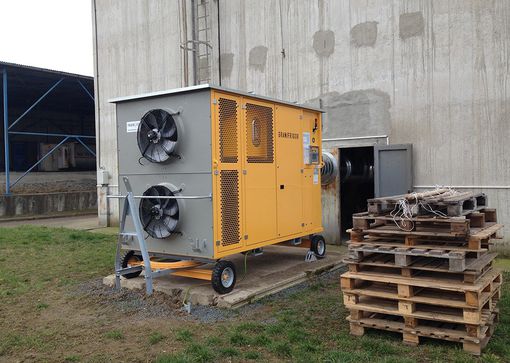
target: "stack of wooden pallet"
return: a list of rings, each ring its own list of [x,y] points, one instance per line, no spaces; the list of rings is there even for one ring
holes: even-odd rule
[[[493,332],[498,316],[497,303],[500,297],[502,274],[492,266],[496,255],[489,248],[503,226],[497,223],[496,210],[488,208],[485,194],[457,193],[450,190],[437,190],[425,193],[373,199],[368,201],[368,212],[354,215],[349,244],[349,254],[346,260],[349,270],[341,278],[344,303],[350,312],[349,318],[351,335],[363,335],[366,328],[374,328],[402,333],[404,343],[417,345],[421,336],[463,343],[464,350],[478,355],[487,343]],[[407,215],[398,212],[403,205],[407,205]]]

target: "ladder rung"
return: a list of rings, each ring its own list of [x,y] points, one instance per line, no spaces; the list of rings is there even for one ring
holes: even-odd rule
[[[138,233],[133,232],[123,232],[118,234],[121,236],[135,236],[136,238],[137,234]]]

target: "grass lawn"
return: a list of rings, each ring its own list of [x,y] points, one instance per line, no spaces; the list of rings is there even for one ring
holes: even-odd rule
[[[200,318],[189,317],[157,295],[147,298],[141,293],[113,292],[99,284],[101,277],[112,272],[115,243],[115,235],[38,227],[23,226],[18,228],[0,228],[0,362],[25,361],[68,362],[249,362],[253,361],[338,362],[510,362],[510,285],[505,281],[503,297],[500,303],[501,317],[495,334],[481,358],[475,358],[462,351],[461,345],[433,340],[426,340],[416,348],[403,345],[399,334],[370,331],[362,338],[350,337],[337,276],[319,280],[309,286],[236,311],[222,311],[220,319],[210,319],[207,314]],[[510,260],[500,260],[497,264],[510,270]]]

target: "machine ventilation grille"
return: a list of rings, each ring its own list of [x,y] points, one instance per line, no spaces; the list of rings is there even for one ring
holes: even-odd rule
[[[238,161],[237,113],[237,102],[234,100],[223,98],[219,98],[219,125],[220,161],[223,163],[237,163]]]
[[[247,103],[246,106],[246,131],[247,153],[247,163],[273,163],[274,159],[273,142],[273,108]]]
[[[237,170],[221,170],[220,175],[221,201],[221,230],[222,246],[227,246],[239,243],[240,239],[239,200],[239,174]]]
[[[146,190],[143,194],[145,196],[150,196],[150,198],[141,199],[139,210],[140,218],[144,229],[152,238],[167,238],[175,231],[179,218],[179,206],[176,199],[159,198],[162,196],[174,196],[174,193],[168,188],[162,185],[155,185]]]
[[[138,147],[143,157],[152,162],[160,163],[167,161],[174,152],[178,139],[176,123],[172,115],[166,111],[161,109],[154,109],[149,111],[142,117],[138,127],[137,138]]]

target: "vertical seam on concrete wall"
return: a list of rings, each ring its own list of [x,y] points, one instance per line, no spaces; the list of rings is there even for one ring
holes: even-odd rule
[[[285,94],[284,89],[285,91],[284,84],[285,86],[284,79],[284,69],[285,55],[286,53],[284,47],[284,33],[283,26],[282,5],[282,0],[279,0],[279,12],[280,24],[281,56],[281,99],[285,99],[284,94]]]
[[[218,80],[220,87],[222,84],[221,63],[221,38],[220,17],[220,0],[217,0],[217,32],[218,52]]]

